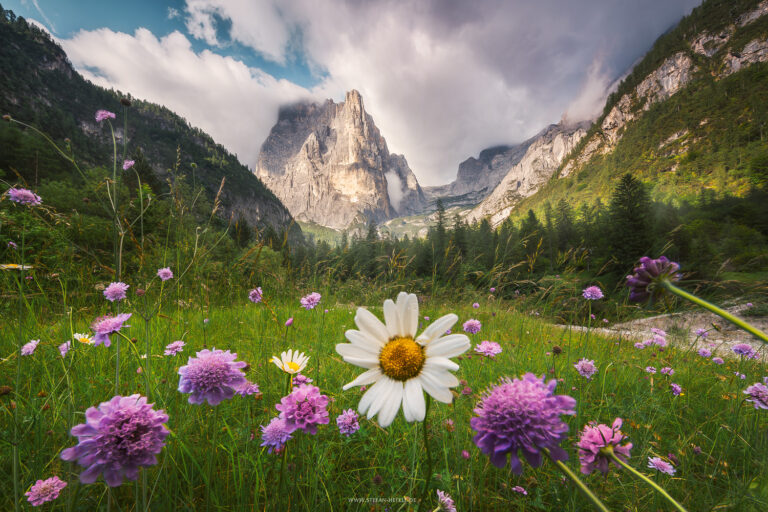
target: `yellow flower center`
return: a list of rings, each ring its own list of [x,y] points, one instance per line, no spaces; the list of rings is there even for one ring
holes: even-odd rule
[[[424,349],[410,337],[406,337],[402,338],[398,337],[390,340],[382,349],[379,356],[380,366],[384,374],[395,380],[402,381],[408,380],[416,376],[420,373],[425,361]]]
[[[295,362],[291,361],[286,364],[286,365],[291,371],[296,372],[299,370],[300,366]]]
[[[81,337],[77,339],[79,340],[78,341],[85,344],[89,344],[92,342],[89,338],[85,337]]]

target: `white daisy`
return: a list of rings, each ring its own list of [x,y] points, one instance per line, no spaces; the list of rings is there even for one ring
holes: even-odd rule
[[[453,398],[450,388],[458,385],[459,381],[450,371],[457,371],[460,366],[448,359],[463,353],[470,348],[470,341],[465,334],[444,335],[458,320],[458,315],[449,314],[437,319],[416,338],[419,318],[417,295],[400,292],[396,303],[388,299],[383,304],[385,324],[366,309],[358,308],[354,321],[359,330],[349,330],[344,334],[350,343],[336,345],[336,350],[346,362],[368,369],[342,389],[374,383],[361,399],[358,409],[361,415],[366,413],[369,419],[378,414],[378,422],[383,427],[389,426],[396,416],[402,402],[404,416],[407,422],[423,421],[426,413],[424,391],[440,402],[451,403]]]
[[[93,344],[93,341],[91,337],[86,334],[79,333],[75,333],[73,337],[74,337],[74,340],[78,341],[84,344]]]
[[[294,374],[302,371],[306,366],[309,359],[304,353],[291,349],[286,352],[282,352],[280,358],[274,356],[269,360],[272,362],[280,369],[289,374]]]

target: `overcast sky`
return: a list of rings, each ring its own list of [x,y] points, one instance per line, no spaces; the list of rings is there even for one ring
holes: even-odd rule
[[[279,105],[302,100],[343,100],[345,90],[357,88],[392,152],[404,154],[422,186],[442,184],[454,180],[459,162],[492,145],[518,143],[565,116],[574,121],[591,118],[600,112],[608,89],[655,41],[701,0],[239,0],[136,0],[132,2],[100,0],[2,0],[3,6],[44,25],[58,40],[77,69],[96,84],[129,92],[136,97],[166,105],[213,136],[252,168],[260,147],[275,122]]]

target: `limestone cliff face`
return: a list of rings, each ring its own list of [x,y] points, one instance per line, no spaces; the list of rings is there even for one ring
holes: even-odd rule
[[[370,218],[379,222],[395,217],[420,212],[425,204],[424,194],[403,156],[390,154],[385,141],[370,116],[365,112],[362,97],[354,90],[347,93],[344,102],[338,104],[328,99],[324,104],[305,103],[282,108],[276,124],[261,148],[256,174],[286,206],[295,218],[337,229],[347,228],[352,223]]]
[[[729,42],[738,30],[757,21],[768,13],[768,0],[764,0],[752,10],[739,17],[734,23],[717,33],[701,32],[690,40],[690,50],[678,52],[664,60],[659,67],[649,74],[631,91],[620,98],[602,119],[598,130],[591,134],[585,144],[577,154],[570,155],[560,171],[560,176],[564,177],[581,168],[597,155],[610,153],[622,137],[624,128],[627,124],[640,117],[655,104],[669,98],[687,86],[694,78],[698,72],[710,72],[717,79],[721,79],[753,63],[768,61],[768,38],[763,37],[751,40],[740,48],[729,48]],[[702,69],[693,62],[695,58],[706,67]]]
[[[526,150],[520,159],[508,170],[503,178],[490,195],[467,214],[467,221],[472,222],[488,217],[493,227],[497,226],[507,218],[514,207],[520,200],[533,194],[554,175],[564,158],[586,134],[591,122],[584,122],[576,124],[567,124],[561,123],[550,126],[526,143]]]

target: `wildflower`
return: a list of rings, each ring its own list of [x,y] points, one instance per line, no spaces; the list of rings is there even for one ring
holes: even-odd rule
[[[746,375],[737,371],[733,373],[735,375],[741,379],[741,380],[745,380],[746,379]]]
[[[67,482],[63,481],[56,475],[45,480],[37,480],[25,494],[28,498],[28,502],[33,506],[38,506],[56,499],[67,484]]]
[[[472,394],[472,390],[470,387],[466,386],[462,389],[461,393],[462,395],[467,396],[471,395]]]
[[[495,293],[496,289],[495,287],[491,287],[490,290],[491,293]]]
[[[755,383],[747,388],[744,392],[745,394],[749,395],[748,402],[753,402],[755,409],[764,409],[768,410],[768,386],[760,383]]]
[[[602,290],[597,286],[589,286],[583,290],[582,294],[585,299],[590,300],[598,300],[604,297]]]
[[[17,203],[22,204],[35,206],[41,204],[42,201],[40,197],[28,189],[11,187],[7,192],[7,194],[10,200]]]
[[[71,435],[78,437],[79,444],[61,451],[61,459],[68,461],[76,461],[86,469],[80,474],[80,482],[85,483],[94,483],[102,473],[106,482],[111,487],[119,486],[125,477],[129,480],[137,480],[139,466],[150,466],[157,463],[156,456],[162,449],[169,432],[165,427],[168,417],[163,410],[155,411],[145,397],[136,394],[125,397],[117,395],[108,402],[103,402],[97,407],[89,407],[85,414],[86,422],[75,426],[71,430]]]
[[[286,320],[285,325],[286,327],[290,327],[293,323],[293,317],[291,317]]]
[[[329,400],[327,396],[321,394],[318,387],[310,385],[301,385],[289,394],[281,399],[281,403],[275,406],[277,410],[281,412],[280,416],[285,420],[286,429],[291,432],[299,429],[307,433],[317,434],[317,425],[329,423],[327,408]]]
[[[598,372],[598,370],[594,363],[594,360],[588,360],[585,358],[583,358],[573,365],[577,370],[579,374],[589,380],[592,376]]]
[[[437,495],[438,499],[438,506],[437,510],[444,512],[456,512],[456,508],[453,500],[450,495],[440,490],[436,490]]]
[[[475,319],[471,319],[466,321],[463,325],[463,330],[468,333],[472,334],[476,334],[480,331],[482,326],[480,321]]]
[[[512,472],[519,474],[523,471],[517,452],[521,449],[527,461],[534,467],[540,466],[542,461],[540,450],[548,449],[552,458],[556,460],[567,460],[569,454],[558,445],[567,437],[568,425],[559,417],[563,414],[575,414],[575,399],[566,395],[554,395],[556,380],[544,383],[544,377],[538,378],[533,373],[527,373],[521,378],[512,380],[505,378],[495,387],[485,393],[474,411],[479,416],[471,418],[470,425],[477,433],[473,440],[485,455],[489,456],[492,463],[498,467],[504,467],[509,453]]]
[[[709,358],[712,354],[711,350],[710,350],[706,348],[702,348],[698,350],[698,355],[705,358]]]
[[[8,264],[0,264],[0,269],[5,270],[28,270],[33,268],[32,266],[28,265],[23,265],[12,263]]]
[[[470,459],[470,455],[469,451],[465,450],[462,450],[461,454],[462,458],[466,459]]]
[[[179,340],[171,343],[166,346],[164,350],[164,355],[169,356],[173,356],[183,351],[185,345],[184,341]]]
[[[490,341],[484,341],[475,346],[475,352],[490,358],[495,358],[495,356],[501,353],[502,349],[499,343]]]
[[[138,367],[136,371],[137,374],[142,374],[143,372],[143,371],[142,367]]]
[[[61,357],[65,357],[71,347],[71,341],[67,341],[58,346],[59,352],[60,350]]]
[[[92,338],[86,334],[78,333],[73,334],[73,339],[81,343],[91,345],[89,344],[94,344],[94,342]]]
[[[645,368],[645,372],[649,373],[650,374],[654,374],[657,372],[656,368],[652,366],[649,366]]]
[[[126,294],[128,287],[130,286],[122,282],[113,282],[108,285],[105,289],[103,293],[106,299],[112,302],[121,300],[126,298]]]
[[[452,419],[446,419],[444,423],[445,427],[445,429],[449,432],[453,432],[455,429],[454,423]]]
[[[293,374],[292,381],[293,386],[298,386],[304,384],[309,384],[313,382],[313,379],[310,378],[299,373],[298,373],[294,375]]]
[[[192,404],[202,404],[206,399],[211,406],[217,405],[223,400],[232,398],[236,389],[247,382],[240,368],[246,367],[246,363],[241,361],[235,361],[237,354],[229,351],[218,350],[214,348],[212,352],[206,349],[196,353],[196,358],[190,357],[187,365],[180,368],[178,372],[180,376],[178,391],[191,394],[187,401]]]
[[[357,410],[362,414],[367,413],[369,419],[377,415],[379,424],[383,427],[390,426],[402,405],[405,421],[424,421],[426,409],[423,390],[442,403],[451,403],[453,398],[449,388],[459,385],[458,379],[449,372],[458,370],[458,365],[449,359],[465,352],[470,346],[469,338],[464,334],[443,335],[459,318],[454,314],[448,314],[436,320],[417,337],[418,319],[418,301],[416,295],[400,292],[396,303],[389,299],[384,302],[385,324],[364,308],[357,309],[355,322],[359,330],[349,330],[344,334],[350,343],[336,345],[336,350],[347,363],[366,368],[365,372],[342,388],[346,390],[354,386],[373,384],[361,399]]]
[[[668,343],[665,337],[658,335],[654,335],[652,339],[650,341],[651,343],[661,347],[666,347]]]
[[[660,472],[665,473],[669,475],[674,475],[676,470],[674,468],[671,464],[663,460],[659,457],[652,457],[648,459],[648,468],[655,469]]]
[[[621,418],[616,418],[611,427],[603,424],[593,425],[586,425],[577,444],[581,466],[581,473],[590,474],[596,469],[604,474],[608,473],[610,458],[604,454],[604,449],[610,446],[612,451],[622,460],[626,462],[630,455],[630,451],[633,445],[629,443],[623,445],[619,444],[627,438],[620,430],[622,423]],[[618,463],[614,461],[615,466],[619,467]]]
[[[670,387],[674,396],[679,396],[682,392],[682,387],[679,385],[675,383],[670,383]]]
[[[260,389],[258,384],[247,381],[245,383],[235,388],[235,392],[241,396],[260,395]]]
[[[157,275],[161,280],[162,281],[166,281],[171,279],[175,276],[174,275],[172,271],[169,267],[164,267],[157,270]]]
[[[38,340],[32,340],[21,347],[21,355],[24,356],[32,355],[40,342],[39,338]]]
[[[733,346],[732,350],[735,354],[749,358],[756,358],[756,355],[752,346],[746,343],[740,343]]]
[[[660,372],[665,375],[672,375],[676,372],[670,367],[663,367]]]
[[[479,303],[475,302],[472,306],[474,309],[478,309],[480,307]]]
[[[636,342],[634,345],[635,348],[639,349],[643,350],[642,349],[646,348],[646,345],[642,342]]]
[[[667,332],[661,329],[657,328],[651,328],[651,332],[655,335],[663,337],[665,337],[668,335]]]
[[[260,428],[262,432],[262,447],[268,447],[268,453],[272,453],[275,450],[280,451],[288,440],[292,439],[291,432],[287,429],[285,420],[281,417],[274,417],[266,427],[262,425]]]
[[[427,321],[431,320],[430,319],[430,317],[428,316],[424,316],[424,320]]]
[[[95,119],[97,122],[101,122],[107,119],[114,119],[116,118],[115,114],[111,112],[106,110],[100,109],[99,111],[98,109],[95,115]]]
[[[257,287],[249,291],[248,297],[250,301],[254,303],[260,303],[263,299],[263,294],[262,289],[261,287]]]
[[[704,329],[698,329],[694,332],[697,336],[698,337],[706,338],[708,335],[708,331]]]
[[[109,335],[117,332],[122,328],[124,323],[131,317],[131,313],[122,313],[124,314],[119,314],[115,317],[107,316],[100,317],[94,320],[91,327],[95,334],[93,338],[93,344],[98,345],[102,343],[106,346],[109,347],[111,343]]]
[[[724,360],[722,358],[718,357],[713,357],[711,361],[719,365],[720,365],[724,364]]]
[[[321,299],[321,293],[313,292],[301,298],[300,301],[301,306],[307,310],[314,309],[319,303]]]
[[[279,360],[275,355],[270,359],[278,368],[287,373],[292,374],[296,374],[300,372],[305,368],[310,357],[297,350],[290,349],[286,352],[282,352]]]
[[[558,346],[559,345],[554,345],[552,348],[552,352],[554,355],[558,355],[562,354],[563,350],[562,347]]]
[[[12,241],[9,241],[7,244],[8,248],[15,249],[18,247],[16,243]]]
[[[610,321],[606,318],[603,318],[602,321],[604,324],[608,324],[609,322]]]
[[[128,170],[134,166],[135,165],[135,161],[133,160],[124,160],[122,167],[122,168],[124,171]]]
[[[663,288],[658,285],[664,281],[678,281],[681,277],[677,270],[681,269],[677,263],[669,261],[664,255],[657,259],[652,259],[648,257],[641,257],[638,267],[634,268],[634,274],[627,277],[626,285],[630,288],[630,300],[639,302],[644,301],[660,293]]]
[[[596,319],[596,315],[594,314],[590,314],[590,318],[593,320],[595,320]]]
[[[348,437],[359,430],[358,415],[353,409],[347,409],[337,416],[336,421],[338,427],[341,434],[345,435]]]
[[[513,491],[519,493],[523,495],[528,495],[527,490],[520,486],[515,486],[510,489]]]
[[[749,302],[747,304],[746,302],[746,307],[749,308],[753,307],[753,304]]]

